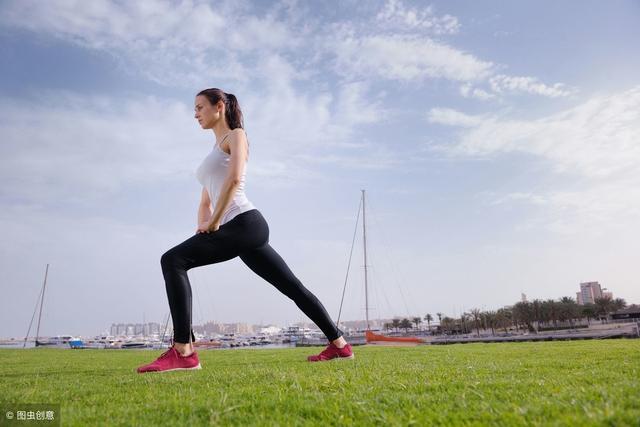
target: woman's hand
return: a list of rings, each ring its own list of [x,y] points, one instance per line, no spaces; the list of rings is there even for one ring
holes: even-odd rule
[[[217,231],[219,229],[220,225],[219,223],[214,223],[210,221],[206,221],[198,224],[197,230],[196,234],[203,233],[208,233]]]
[[[208,230],[208,232],[214,232],[218,230],[220,226],[220,224],[218,223],[209,223]]]

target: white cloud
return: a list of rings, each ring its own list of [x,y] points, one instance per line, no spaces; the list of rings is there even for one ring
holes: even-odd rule
[[[468,98],[473,98],[482,100],[486,100],[495,98],[496,96],[482,89],[473,87],[469,84],[465,84],[460,87],[460,93],[463,97]]]
[[[431,6],[429,6],[421,10],[414,8],[408,8],[399,0],[388,0],[385,4],[384,8],[377,14],[376,19],[381,27],[392,26],[397,30],[410,29],[408,30],[424,29],[438,35],[445,34],[454,34],[459,31],[460,25],[456,17],[446,14],[440,17],[435,15]]]
[[[0,128],[4,141],[0,148],[2,163],[0,177],[7,185],[3,186],[2,194],[21,199],[26,198],[39,202],[62,200],[88,200],[97,196],[116,193],[124,186],[147,183],[189,175],[198,153],[197,145],[187,142],[198,138],[190,109],[182,103],[149,96],[120,102],[114,98],[82,95],[58,91],[39,91],[37,104],[23,100],[4,99],[0,104]]]
[[[430,114],[430,121],[460,127],[458,138],[452,145],[438,147],[454,156],[484,157],[517,152],[526,153],[545,160],[552,171],[557,174],[554,190],[521,191],[504,195],[497,195],[493,203],[503,204],[512,201],[524,201],[545,207],[544,213],[536,217],[530,224],[542,224],[555,231],[566,233],[594,233],[625,226],[637,227],[637,218],[640,213],[640,98],[640,86],[627,91],[606,96],[597,96],[575,107],[553,115],[533,120],[508,119],[495,116],[473,116],[447,109],[435,109]]]
[[[45,3],[27,0],[4,2],[0,10],[1,22],[4,26],[19,28],[62,39],[81,46],[113,53],[151,80],[160,84],[181,87],[200,86],[212,76],[240,83],[248,81],[249,73],[246,62],[241,59],[243,55],[267,52],[276,50],[283,51],[297,46],[299,39],[292,34],[286,23],[280,22],[272,14],[259,17],[245,13],[240,4],[229,2],[216,3],[215,8],[203,2],[182,1],[178,3],[160,0],[150,0],[143,2],[114,2],[102,0],[87,2],[73,2],[54,0]]]
[[[335,73],[357,78],[376,76],[387,79],[406,81],[419,81],[429,78],[444,78],[456,81],[472,81],[479,80],[488,76],[492,66],[490,62],[481,61],[472,55],[428,38],[409,35],[383,35],[361,36],[354,33],[352,29],[345,28],[337,31],[335,39],[326,46],[336,55]]]
[[[442,78],[465,83],[460,87],[460,93],[463,97],[484,100],[494,99],[510,94],[527,93],[550,97],[567,97],[576,91],[560,83],[549,85],[542,83],[535,77],[523,77],[495,74],[494,64],[439,40],[434,40],[428,34],[448,35],[457,33],[460,25],[457,18],[449,15],[437,17],[430,6],[421,10],[406,7],[400,0],[388,0],[376,16],[377,24],[374,31],[368,24],[351,22],[333,25],[333,36],[321,37],[320,45],[334,58],[334,72],[350,79],[366,79],[379,78],[414,83],[426,80]],[[471,83],[486,84],[489,88],[474,87]]]
[[[556,83],[551,86],[546,85],[534,77],[522,77],[503,75],[494,75],[489,79],[489,83],[493,91],[499,94],[511,92],[512,93],[522,92],[544,96],[552,98],[565,97],[574,93],[574,90],[567,89],[563,83]]]
[[[628,91],[608,96],[595,97],[580,105],[560,113],[534,120],[503,119],[496,116],[485,117],[461,136],[460,140],[450,149],[471,155],[483,155],[504,152],[523,152],[543,157],[551,161],[558,172],[567,172],[589,177],[604,177],[619,173],[635,170],[640,162],[640,145],[636,144],[640,137],[640,88],[635,88]]]
[[[357,146],[355,151],[343,150],[312,155],[305,153],[296,156],[296,159],[302,160],[309,164],[322,164],[335,165],[350,171],[361,169],[375,170],[388,169],[395,167],[406,166],[406,160],[402,154],[389,149],[382,146],[371,143],[364,143]]]
[[[446,108],[432,108],[427,115],[427,120],[431,123],[435,123],[449,126],[472,127],[478,126],[481,122],[483,120],[481,116],[468,115],[452,109]]]
[[[0,148],[0,179],[5,183],[0,194],[5,197],[44,204],[61,200],[84,202],[100,197],[109,197],[128,187],[173,181],[177,178],[192,179],[196,185],[194,171],[213,138],[209,130],[205,136],[194,121],[192,106],[179,101],[148,96],[120,99],[105,96],[85,95],[63,91],[39,91],[37,103],[30,103],[28,97],[17,100],[5,98],[0,103],[0,133],[4,136]],[[260,185],[276,187],[302,185],[304,181],[322,179],[322,175],[314,169],[315,161],[311,156],[305,157],[310,151],[322,156],[328,153],[361,150],[357,126],[380,120],[384,114],[378,102],[365,103],[367,85],[362,83],[346,84],[337,96],[322,92],[310,95],[297,93],[287,75],[287,64],[273,58],[264,64],[268,72],[280,73],[280,80],[264,93],[247,92],[240,100],[245,116],[252,153],[260,153],[260,164],[249,162],[250,173],[259,178]],[[365,161],[369,156],[360,154]]]
[[[336,73],[351,80],[379,78],[412,83],[441,78],[463,82],[488,82],[494,93],[466,84],[459,89],[462,96],[484,100],[512,93],[529,93],[552,97],[567,96],[573,92],[560,83],[549,86],[532,77],[493,75],[493,64],[443,42],[432,39],[428,35],[453,35],[461,28],[457,18],[449,15],[436,16],[431,6],[421,9],[408,7],[398,0],[388,0],[375,16],[377,24],[374,32],[368,23],[351,21],[328,26],[318,20],[304,4],[277,3],[265,14],[258,17],[249,5],[241,2],[218,2],[213,6],[203,2],[151,0],[143,2],[115,2],[104,0],[78,3],[56,0],[45,3],[27,0],[4,2],[0,8],[0,23],[5,27],[25,29],[46,36],[54,37],[88,48],[111,53],[128,72],[132,70],[161,85],[187,88],[211,86],[210,81],[215,77],[216,85],[248,90],[257,86],[256,76],[264,76],[266,85],[279,76],[264,72],[263,63],[276,55],[292,69],[286,75],[299,80],[318,72],[317,65],[328,60]]]
[[[577,235],[587,237],[603,237],[615,235],[627,235],[640,233],[637,222],[640,212],[640,191],[639,180],[633,178],[621,180],[614,179],[586,184],[575,190],[565,190],[543,189],[532,192],[516,192],[505,194],[489,192],[482,195],[488,205],[507,207],[522,205],[530,212],[516,228],[521,231],[545,229],[563,235]],[[556,186],[567,185],[561,181],[557,181]]]
[[[462,97],[483,100],[495,99],[507,95],[515,95],[525,93],[553,98],[566,97],[575,93],[577,89],[567,88],[563,83],[556,83],[550,86],[543,83],[534,77],[518,77],[501,74],[489,77],[486,81],[489,85],[490,91],[475,87],[468,83],[461,85],[459,90]]]
[[[369,94],[370,86],[367,82],[361,81],[341,84],[337,104],[332,108],[335,112],[335,119],[344,126],[352,125],[367,124],[385,121],[388,115],[392,114],[390,110],[386,109],[383,105],[384,92],[373,93]]]
[[[522,192],[516,192],[514,193],[510,193],[504,196],[491,195],[492,199],[490,203],[496,205],[506,204],[515,201],[521,201],[532,204],[537,205],[543,205],[549,202],[545,197],[529,192],[526,193]]]

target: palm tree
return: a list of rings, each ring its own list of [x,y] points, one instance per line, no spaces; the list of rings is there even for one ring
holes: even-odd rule
[[[552,299],[547,300],[543,303],[547,305],[548,313],[550,319],[553,323],[554,324],[554,328],[557,328],[557,322],[559,318],[559,306],[557,302]]]
[[[587,318],[588,325],[590,325],[590,320],[595,318],[597,314],[597,308],[592,304],[584,304],[586,305],[582,306],[581,311],[582,315]]]
[[[495,328],[497,325],[498,316],[496,311],[488,311],[483,313],[483,316],[486,323],[489,328],[491,329],[492,335],[495,335]]]
[[[602,321],[607,318],[608,314],[614,310],[614,302],[610,296],[607,295],[600,298],[596,298],[595,301],[596,310]]]
[[[419,326],[422,321],[421,317],[414,317],[413,316],[412,321],[416,326],[416,329],[419,330]]]
[[[400,322],[400,327],[404,329],[405,329],[405,333],[412,327],[412,323],[409,319],[405,318],[403,318]]]
[[[452,328],[455,324],[455,320],[446,316],[442,318],[440,313],[438,313],[439,317],[441,317],[440,325],[441,329],[445,332],[451,332]]]
[[[571,298],[566,296],[561,298],[560,303],[559,316],[562,321],[568,320],[571,326],[573,329],[573,321],[578,315],[578,307],[575,301]]]
[[[622,298],[617,298],[613,300],[613,311],[616,311],[621,310],[627,307],[627,305],[626,301]]]
[[[542,301],[538,299],[534,299],[532,303],[532,311],[533,319],[536,323],[537,328],[535,329],[540,329],[540,325],[543,321],[544,314],[543,309],[543,303]]]
[[[512,313],[510,309],[504,308],[500,308],[496,313],[496,327],[502,327],[505,333],[508,333],[507,327],[510,327],[512,324]]]
[[[388,331],[393,327],[393,324],[390,322],[386,322],[388,323],[384,323],[384,329]]]
[[[462,326],[462,331],[460,331],[464,334],[468,333],[469,331],[467,327],[467,321],[469,320],[470,316],[470,314],[466,312],[463,312],[460,317],[460,321]]]
[[[526,326],[528,331],[536,332],[531,323],[533,318],[532,303],[522,301],[517,303],[513,307],[513,317],[517,327],[518,324],[522,326]]]
[[[424,318],[424,319],[428,324],[428,329],[430,333],[430,322],[433,321],[433,318],[431,314],[427,313]]]
[[[473,319],[476,329],[478,338],[480,336],[479,331],[480,328],[481,312],[479,309],[475,308],[470,312],[473,317]]]
[[[441,334],[443,330],[444,330],[442,326],[443,314],[444,313],[438,312],[437,311],[436,315],[438,318],[439,325],[440,329]]]
[[[392,325],[393,327],[396,331],[396,333],[398,329],[401,325],[401,321],[397,318],[393,318],[395,319],[392,319]]]

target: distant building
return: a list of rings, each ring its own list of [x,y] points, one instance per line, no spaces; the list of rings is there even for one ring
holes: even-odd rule
[[[111,325],[110,331],[110,335],[115,336],[123,335],[126,331],[126,325],[122,323],[115,324],[115,323]]]
[[[246,323],[235,323],[234,325],[235,327],[235,331],[233,331],[237,334],[253,334],[253,327],[250,325]]]
[[[524,304],[525,303],[527,302],[527,298],[525,293],[521,293],[521,300]]]
[[[134,335],[142,335],[144,331],[144,327],[143,324],[135,324],[134,327]]]
[[[146,336],[156,335],[160,335],[160,331],[161,327],[159,323],[151,322],[143,324],[143,335]]]
[[[256,327],[252,325],[245,323],[227,323],[225,324],[213,322],[208,322],[203,325],[193,325],[192,327],[195,333],[207,335],[211,335],[218,334],[218,335],[231,333],[238,334],[253,334]]]
[[[128,324],[122,323],[113,323],[110,328],[110,334],[113,336],[144,336],[159,335],[161,332],[161,324],[153,322],[149,322],[147,323],[139,323],[135,324],[129,323]]]
[[[640,321],[640,305],[632,305],[624,309],[619,310],[611,314],[611,318],[614,320],[621,320]]]
[[[597,282],[585,282],[580,284],[580,292],[577,293],[577,303],[580,305],[590,304],[594,304],[595,300],[603,297],[601,285]]]
[[[280,333],[282,330],[282,328],[275,326],[266,326],[268,327],[264,327],[260,328],[260,332],[261,334],[274,335]]]
[[[367,322],[364,320],[353,320],[349,321],[341,321],[339,327],[342,331],[346,332],[350,332],[363,331],[367,329]],[[369,327],[373,330],[381,330],[384,328],[384,324],[392,321],[392,319],[370,319],[369,323]],[[314,327],[316,325],[310,324]]]

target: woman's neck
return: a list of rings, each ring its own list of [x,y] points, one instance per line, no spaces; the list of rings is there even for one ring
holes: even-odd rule
[[[217,124],[212,128],[216,138],[216,144],[220,142],[221,139],[231,131],[230,127],[225,123],[221,123]]]

